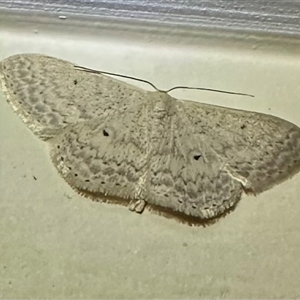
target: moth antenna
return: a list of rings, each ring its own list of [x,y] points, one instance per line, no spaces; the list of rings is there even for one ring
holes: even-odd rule
[[[168,93],[176,89],[183,89],[196,90],[209,91],[221,93],[235,95],[239,95],[243,96],[254,97],[254,95],[244,93],[234,92],[227,91],[221,90],[216,89],[195,87],[181,86],[176,86],[166,91],[166,93]]]
[[[146,83],[153,87],[156,90],[160,92],[164,92],[162,90],[158,89],[155,85],[150,82],[149,81],[134,77],[120,74],[103,71],[90,69],[85,67],[78,66],[74,65],[75,69],[83,71],[90,73],[97,74],[102,74],[115,76],[125,78],[134,80]]]
[[[183,86],[177,86],[172,88],[168,90],[161,90],[157,88],[154,84],[146,80],[130,76],[114,73],[104,71],[96,70],[88,68],[75,65],[75,69],[95,74],[102,74],[115,76],[128,79],[139,81],[148,84],[156,90],[160,92],[163,92],[168,93],[176,89],[185,89],[196,90],[209,91],[227,94],[236,95],[246,96],[250,97],[254,97],[254,95],[242,93],[226,91],[215,89],[206,88],[202,88]]]

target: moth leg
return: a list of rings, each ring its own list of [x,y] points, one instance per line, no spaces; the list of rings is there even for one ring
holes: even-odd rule
[[[133,211],[137,213],[142,213],[144,210],[147,204],[148,203],[144,200],[131,200],[128,207],[130,211]]]

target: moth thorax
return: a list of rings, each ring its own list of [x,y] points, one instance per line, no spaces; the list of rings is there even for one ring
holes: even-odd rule
[[[167,116],[172,116],[175,112],[175,102],[173,98],[167,94],[163,92],[161,92],[157,95],[159,95],[158,99],[156,100],[154,105],[153,110],[155,117],[159,118],[163,118]]]

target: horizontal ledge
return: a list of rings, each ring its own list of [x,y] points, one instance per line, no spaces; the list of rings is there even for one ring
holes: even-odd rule
[[[61,17],[80,16],[91,17],[91,19],[100,18],[108,18],[117,19],[121,21],[126,21],[130,20],[148,22],[164,25],[174,25],[179,27],[206,28],[210,28],[268,33],[296,35],[300,35],[300,2],[296,1],[272,1],[262,0],[258,1],[234,0],[230,1],[222,0],[207,1],[203,0],[191,0],[187,1],[179,0],[100,0],[96,1],[86,0],[82,1],[78,0],[47,1],[41,0],[13,1],[15,0],[0,0],[0,9],[5,10],[23,12],[40,12],[52,14],[56,14]]]

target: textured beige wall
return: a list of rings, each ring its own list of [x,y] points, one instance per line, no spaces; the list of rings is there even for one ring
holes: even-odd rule
[[[0,93],[0,298],[208,298],[216,297],[231,298],[292,298],[300,296],[299,276],[300,220],[300,174],[276,187],[256,197],[244,196],[236,210],[210,227],[190,227],[147,212],[142,215],[131,213],[126,208],[112,205],[95,203],[76,194],[60,177],[50,161],[46,144],[36,138],[13,112]],[[182,40],[174,38],[163,44],[163,38],[143,35],[143,38],[107,35],[105,31],[85,34],[73,27],[68,27],[68,20],[58,20],[56,26],[26,22],[19,27],[11,22],[0,28],[0,60],[15,53],[29,52],[42,53],[66,59],[88,67],[137,76],[151,81],[161,88],[168,88],[177,85],[202,86],[255,94],[255,98],[250,98],[201,92],[181,91],[173,95],[199,101],[269,113],[288,120],[300,126],[299,76],[300,72],[300,60],[293,41],[289,44],[279,40],[275,42],[251,37],[237,42],[236,37],[224,39],[198,35],[182,45]]]

